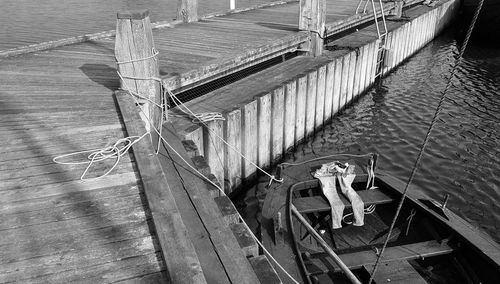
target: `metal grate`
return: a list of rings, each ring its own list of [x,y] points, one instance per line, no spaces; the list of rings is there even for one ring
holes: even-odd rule
[[[281,63],[297,56],[299,52],[290,52],[257,64],[236,72],[232,73],[221,78],[210,81],[202,85],[177,93],[175,91],[173,92],[179,100],[184,103],[207,94],[213,91],[228,85],[256,73]],[[168,100],[168,104],[170,107],[175,106],[170,97]]]

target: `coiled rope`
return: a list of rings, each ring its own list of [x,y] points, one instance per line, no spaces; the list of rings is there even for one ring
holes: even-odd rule
[[[459,55],[453,66],[449,79],[445,88],[442,93],[437,107],[426,134],[422,145],[420,149],[416,160],[413,167],[408,181],[405,186],[402,196],[393,219],[387,236],[373,268],[368,284],[371,284],[377,271],[378,266],[389,241],[397,219],[399,215],[409,187],[413,180],[426,147],[440,111],[446,96],[446,94],[451,86],[452,80],[461,61],[467,46],[474,27],[483,5],[484,0],[480,0],[480,1],[470,25],[463,44],[460,50]]]

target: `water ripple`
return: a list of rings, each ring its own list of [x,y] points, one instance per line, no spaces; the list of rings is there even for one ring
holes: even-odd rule
[[[446,192],[451,195],[449,208],[488,233],[496,240],[500,242],[500,182],[498,172],[500,168],[500,130],[500,50],[476,45],[471,43],[458,69],[425,152],[414,182],[429,197],[441,200]],[[372,90],[344,113],[336,118],[310,141],[301,147],[292,159],[322,152],[340,152],[363,153],[374,151],[380,154],[380,167],[388,171],[406,181],[409,175],[433,115],[442,91],[445,87],[460,47],[451,32],[438,38],[387,77],[381,87]]]

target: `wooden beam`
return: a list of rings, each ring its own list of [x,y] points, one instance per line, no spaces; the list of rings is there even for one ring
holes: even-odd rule
[[[410,244],[386,248],[383,258],[380,263],[386,263],[394,261],[398,261],[432,257],[452,253],[454,249],[445,243],[440,244],[435,241],[427,241],[423,242]],[[366,250],[357,252],[339,255],[340,258],[349,269],[357,269],[369,265],[375,264],[377,257],[375,250]],[[323,257],[325,253],[313,254],[309,260],[311,265],[310,273],[323,273],[331,271],[340,271],[340,267],[331,259]]]
[[[197,12],[198,6],[198,1],[196,0],[178,0],[177,13],[177,20],[181,20],[182,22],[186,23],[198,21],[198,16]]]
[[[144,121],[147,129],[149,132],[152,122],[154,127],[159,129],[161,114],[161,109],[155,105],[161,105],[161,84],[153,78],[159,78],[159,67],[157,58],[155,52],[151,26],[148,10],[133,12],[121,12],[117,14],[117,23],[115,45],[115,55],[117,62],[118,71],[121,75],[120,85],[121,89],[129,91],[138,96],[138,99],[141,104],[142,112],[141,117]]]
[[[188,236],[188,232],[182,220],[178,209],[159,161],[154,153],[152,144],[149,139],[142,139],[133,145],[133,152],[143,185],[149,208],[151,212],[157,235],[162,251],[162,254],[166,264],[171,283],[206,283],[200,263],[194,247]],[[146,130],[140,119],[137,108],[127,92],[119,91],[115,93],[127,132],[129,136],[139,136],[144,134]]]
[[[300,0],[299,11],[299,30],[308,31],[310,32],[310,46],[309,55],[316,56],[320,56],[323,51],[324,38],[325,32],[326,10],[326,0]]]
[[[171,148],[165,146],[161,148],[162,158],[162,166],[169,164],[165,171],[168,169],[169,175],[177,176],[177,180],[181,181],[182,190],[186,192],[190,199],[192,205],[196,210],[201,221],[208,232],[211,243],[225,269],[227,275],[231,283],[258,283],[258,279],[243,251],[240,247],[237,240],[225,222],[222,214],[214,200],[209,194],[206,182],[189,167],[186,164],[186,162],[193,166],[179,139],[175,133],[170,123],[166,123],[163,128],[162,135],[169,144],[180,156],[173,152]]]
[[[381,266],[377,271],[374,276],[375,283],[382,283],[401,284],[405,283],[420,284],[424,284],[428,283],[413,267],[409,262],[404,260],[387,263]],[[364,267],[367,272],[370,273],[373,271],[373,265],[366,265]]]
[[[299,212],[303,214],[307,213],[328,211],[332,210],[327,200],[322,196],[316,196],[312,197],[295,198],[293,202]],[[357,191],[358,194],[363,201],[366,206],[374,204],[384,204],[389,203],[396,200],[378,189],[373,189],[371,190],[365,190]],[[346,208],[350,208],[351,204],[349,200],[345,198],[342,194],[339,194],[340,198],[346,207]]]

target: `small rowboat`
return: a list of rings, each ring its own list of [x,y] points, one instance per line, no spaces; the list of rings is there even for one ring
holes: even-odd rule
[[[350,220],[351,203],[339,192],[339,196],[345,206],[342,228],[333,229],[331,219],[331,206],[323,194],[320,182],[310,174],[322,165],[335,159],[327,157],[292,165],[282,164],[278,166],[277,176],[283,179],[283,183],[273,183],[269,188],[262,208],[261,235],[265,247],[282,266],[296,279],[308,283],[366,283],[371,278],[374,267],[400,200],[405,183],[381,171],[375,170],[375,177],[364,171],[359,171],[363,166],[356,166],[356,176],[351,186],[363,200],[365,208],[364,226],[352,226]],[[417,189],[410,187],[384,253],[372,278],[375,283],[498,283],[500,279],[500,246],[489,237],[446,208],[446,201],[439,203],[419,194]],[[276,269],[284,283],[291,281],[280,269]],[[372,183],[368,190],[367,183]],[[370,160],[376,161],[376,156]]]

